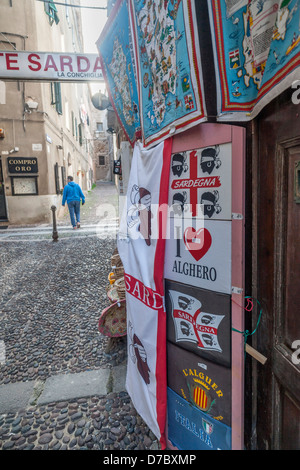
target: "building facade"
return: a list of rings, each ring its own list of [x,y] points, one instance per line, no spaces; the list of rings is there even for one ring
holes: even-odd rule
[[[28,81],[2,81],[0,88],[0,127],[2,131],[0,141],[0,221],[7,221],[11,224],[27,224],[49,222],[52,214],[50,209],[53,204],[60,210],[61,204],[61,194],[68,175],[72,175],[75,182],[79,183],[84,191],[90,190],[95,178],[93,161],[93,145],[91,122],[92,106],[90,89],[87,83],[38,82]],[[80,9],[29,0],[20,3],[13,0],[4,0],[1,4],[0,27],[0,51],[32,51],[70,53],[83,53],[83,42]]]
[[[92,111],[93,131],[93,139],[94,153],[93,157],[94,169],[94,176],[96,181],[112,181],[112,162],[113,158],[112,139],[111,135],[107,131],[108,126],[107,123],[107,110],[97,110],[95,107]]]

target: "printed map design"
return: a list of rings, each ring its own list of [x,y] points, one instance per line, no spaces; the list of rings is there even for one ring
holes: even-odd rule
[[[130,28],[128,4],[127,0],[119,0],[116,5],[97,43],[103,74],[105,79],[111,102],[114,108],[120,123],[129,141],[133,146],[136,139],[141,137],[138,97],[136,84],[135,69],[133,59],[133,47]]]
[[[220,73],[220,91],[219,114],[223,112],[240,111],[251,112],[258,101],[271,91],[270,98],[264,101],[264,105],[292,84],[293,79],[284,80],[299,67],[300,45],[300,34],[299,0],[227,0],[212,0],[210,11],[211,22],[213,26],[216,56],[215,60]],[[277,92],[271,89],[278,85]]]
[[[172,126],[181,125],[196,118],[203,119],[204,115],[200,85],[199,70],[197,60],[200,60],[199,53],[195,62],[195,40],[198,41],[198,35],[195,39],[190,30],[190,22],[196,21],[193,27],[197,27],[195,14],[191,19],[191,1],[181,0],[131,0],[133,20],[135,25],[136,61],[142,126],[145,143],[149,143],[164,135],[168,134]]]
[[[114,42],[112,61],[108,64],[108,68],[110,71],[113,78],[114,83],[116,87],[116,91],[120,94],[122,106],[123,113],[126,124],[130,126],[134,124],[134,119],[133,115],[131,111],[131,104],[132,106],[130,91],[129,81],[127,73],[127,64],[126,57],[124,53],[121,45],[117,37]]]
[[[176,41],[183,40],[183,33],[181,32],[176,36],[175,20],[177,15],[178,3],[176,2],[172,10],[168,10],[168,3],[161,0],[156,11],[155,4],[150,1],[137,12],[138,26],[143,36],[143,43],[142,50],[146,55],[146,59],[144,62],[150,72],[145,72],[143,78],[143,85],[149,89],[149,97],[152,102],[152,105],[148,113],[152,122],[160,125],[165,118],[166,110],[168,98],[176,99],[176,89],[177,85],[176,68],[177,59],[176,48]],[[157,76],[157,80],[153,79]]]

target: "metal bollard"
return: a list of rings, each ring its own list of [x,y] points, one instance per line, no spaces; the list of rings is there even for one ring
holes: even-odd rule
[[[53,229],[52,238],[54,242],[57,242],[58,240],[58,234],[56,224],[56,213],[55,215],[56,210],[56,206],[52,205],[54,206],[51,206],[53,221]]]

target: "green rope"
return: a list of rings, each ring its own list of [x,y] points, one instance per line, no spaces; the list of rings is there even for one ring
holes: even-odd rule
[[[246,345],[247,340],[248,336],[250,336],[254,334],[256,332],[260,322],[262,314],[262,308],[260,302],[256,299],[255,299],[258,304],[260,308],[260,310],[256,326],[254,330],[250,333],[249,330],[241,331],[238,330],[234,328],[232,328],[232,330],[241,334],[244,336],[244,345]],[[254,298],[250,296],[246,296],[245,299],[249,299],[248,298],[252,299]]]

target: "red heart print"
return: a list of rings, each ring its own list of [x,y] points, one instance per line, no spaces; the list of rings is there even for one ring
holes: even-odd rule
[[[206,254],[210,247],[212,242],[212,238],[210,232],[205,228],[201,228],[197,231],[192,227],[187,227],[184,233],[184,242],[187,248],[196,261],[198,261]]]

